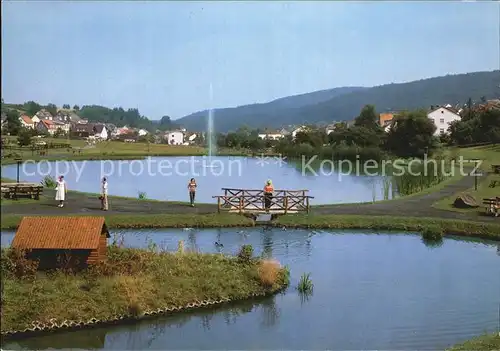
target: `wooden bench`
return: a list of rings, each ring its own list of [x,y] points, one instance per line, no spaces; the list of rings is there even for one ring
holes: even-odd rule
[[[35,184],[10,184],[6,185],[2,184],[1,191],[3,196],[10,199],[16,200],[20,197],[26,196],[36,200],[40,200],[40,196],[43,192],[43,186]]]
[[[485,198],[483,199],[483,203],[486,207],[486,214],[490,214],[492,215],[499,216],[500,214],[500,197],[495,197],[497,198]]]
[[[492,165],[492,167],[493,173],[498,174],[500,174],[500,165]]]

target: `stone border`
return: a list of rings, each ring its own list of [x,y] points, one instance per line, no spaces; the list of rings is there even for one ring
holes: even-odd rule
[[[109,319],[100,320],[96,318],[92,318],[88,320],[66,320],[59,322],[54,318],[50,319],[48,323],[44,323],[40,321],[32,321],[32,328],[26,328],[23,330],[9,330],[1,332],[2,341],[13,339],[36,336],[42,334],[46,334],[51,332],[77,330],[82,329],[88,329],[102,326],[123,324],[167,314],[184,311],[222,305],[223,304],[256,298],[269,297],[285,290],[288,286],[288,284],[275,290],[261,293],[255,293],[245,297],[235,299],[225,298],[218,300],[207,300],[188,303],[184,306],[168,306],[164,308],[160,308],[153,310],[146,311],[137,316],[131,314],[117,315]]]

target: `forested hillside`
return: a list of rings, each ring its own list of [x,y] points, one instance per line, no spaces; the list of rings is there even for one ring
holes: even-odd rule
[[[398,84],[390,84],[369,88],[342,88],[334,90],[336,94],[327,100],[309,103],[307,94],[294,97],[284,98],[287,103],[276,103],[282,99],[265,104],[249,105],[233,108],[215,110],[215,127],[218,132],[224,132],[237,129],[240,125],[246,125],[252,128],[279,127],[291,124],[296,124],[353,120],[363,106],[367,104],[375,105],[378,112],[390,110],[398,110],[422,108],[427,108],[432,105],[465,103],[469,98],[476,100],[500,97],[500,70],[489,72],[479,72],[456,75],[451,75]],[[190,129],[203,131],[206,127],[206,112],[198,112],[175,121]],[[303,104],[294,105],[294,99],[299,99]],[[314,92],[313,95],[321,92]]]

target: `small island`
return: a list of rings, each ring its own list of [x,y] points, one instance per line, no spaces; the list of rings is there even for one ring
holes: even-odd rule
[[[64,243],[75,242],[76,235],[55,229],[65,227],[64,220],[77,229],[79,223],[90,222],[88,227],[94,228],[93,232],[81,233],[85,226],[81,225],[78,237],[87,239],[78,242],[75,249],[50,250],[43,247],[43,241],[36,242],[36,237],[43,237],[39,231],[35,237],[26,232],[31,223],[21,223],[20,230],[11,247],[1,251],[2,297],[2,312],[1,317],[2,335],[9,337],[63,328],[84,327],[101,323],[110,323],[217,304],[273,294],[288,286],[288,270],[275,261],[253,258],[253,249],[250,245],[243,246],[237,255],[207,254],[185,251],[181,240],[176,251],[167,251],[153,244],[146,249],[125,248],[121,242],[114,241],[107,245],[109,234],[103,218],[89,216],[85,219],[68,217],[63,219],[39,218],[51,230],[45,233],[45,242],[49,242],[50,238]],[[69,240],[62,240],[64,234]],[[97,246],[91,247],[93,241]]]

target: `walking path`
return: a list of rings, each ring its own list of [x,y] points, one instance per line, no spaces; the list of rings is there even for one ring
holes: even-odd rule
[[[110,210],[106,212],[100,211],[100,202],[96,195],[73,192],[68,193],[66,204],[63,208],[58,208],[52,190],[46,190],[40,201],[32,201],[22,204],[11,203],[2,206],[2,214],[23,215],[38,215],[105,214],[113,215],[126,214],[133,215],[190,213],[195,214],[202,214],[215,213],[218,205],[212,204],[198,204],[194,208],[185,203],[155,201],[110,197]],[[360,215],[383,216],[395,216],[428,217],[482,221],[492,223],[500,222],[498,218],[481,215],[482,210],[480,207],[476,213],[464,213],[442,210],[433,208],[432,204],[442,198],[452,196],[457,193],[472,188],[474,184],[474,177],[467,176],[455,182],[448,184],[439,190],[428,194],[409,196],[411,197],[369,204],[349,204],[314,206],[311,211],[312,214]]]

